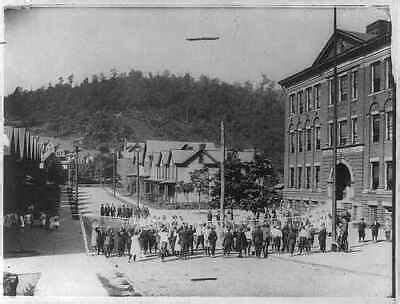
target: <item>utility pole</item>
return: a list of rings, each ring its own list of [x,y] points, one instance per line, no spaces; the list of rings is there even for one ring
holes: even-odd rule
[[[112,161],[113,167],[112,166],[113,172],[113,195],[115,198],[116,194],[116,180],[115,159],[116,159],[115,155],[116,157],[115,148],[112,153],[112,157],[113,157]]]
[[[75,161],[75,202],[77,205],[78,201],[78,183],[79,185],[78,178],[78,173],[79,175],[78,169],[79,159],[78,161],[79,153],[79,147],[77,146],[75,146],[75,152],[76,156]]]
[[[331,96],[333,104],[333,136],[332,140],[333,150],[333,156],[332,179],[332,240],[335,247],[336,245],[336,228],[337,216],[336,187],[336,176],[337,154],[337,101],[338,97],[337,82],[338,81],[337,76],[337,38],[336,7],[334,7],[334,52],[334,63],[333,92],[333,96]]]
[[[220,168],[221,174],[221,188],[220,201],[220,205],[221,219],[224,224],[225,222],[224,201],[225,191],[225,180],[224,171],[225,151],[225,140],[224,127],[224,123],[225,122],[221,121],[221,127],[220,125],[221,131],[221,170]]]
[[[136,183],[137,201],[137,206],[140,207],[140,182],[139,178],[140,174],[139,159],[139,154],[140,156],[139,149],[138,147],[136,150],[136,160],[137,176]]]

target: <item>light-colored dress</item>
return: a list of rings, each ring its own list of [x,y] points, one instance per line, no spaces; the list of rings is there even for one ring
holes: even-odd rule
[[[91,237],[91,244],[92,248],[96,247],[97,243],[96,241],[97,239],[97,232],[95,228],[93,230],[92,228]]]
[[[134,256],[135,255],[139,257],[141,257],[142,252],[141,251],[140,243],[139,242],[138,235],[132,235],[131,238],[131,242],[130,255]]]
[[[179,233],[178,233],[176,238],[175,245],[175,251],[179,252],[180,250],[181,252],[181,247]]]

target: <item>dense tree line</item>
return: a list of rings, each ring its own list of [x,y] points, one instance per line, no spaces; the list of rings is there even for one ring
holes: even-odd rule
[[[56,83],[34,90],[26,90],[19,87],[11,94],[5,98],[5,112],[7,121],[21,121],[27,127],[34,127],[43,134],[60,137],[83,137],[85,146],[89,148],[98,148],[105,144],[111,147],[117,146],[124,137],[130,140],[162,139],[177,140],[206,140],[219,142],[219,121],[224,118],[226,129],[226,142],[232,148],[256,148],[261,151],[266,151],[276,168],[282,168],[284,112],[283,93],[265,75],[259,84],[230,84],[204,76],[195,79],[188,74],[177,76],[166,71],[162,74],[154,75],[150,73],[146,75],[139,71],[133,70],[126,74],[112,70],[109,76],[93,75],[90,80],[86,78],[79,84],[75,83],[72,74],[64,80],[61,76]]]

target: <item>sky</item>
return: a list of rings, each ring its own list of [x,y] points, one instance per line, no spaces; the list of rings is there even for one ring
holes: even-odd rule
[[[112,68],[125,73],[132,69],[161,74],[165,69],[178,76],[188,73],[197,78],[201,75],[218,78],[229,83],[249,81],[253,83],[260,81],[262,73],[272,80],[278,81],[311,65],[333,32],[333,9],[329,8],[67,8],[32,8],[21,10],[7,10],[5,14],[5,83],[6,95],[13,92],[18,85],[26,89],[35,89],[56,82],[61,75],[65,79],[73,73],[75,81],[79,83],[86,77],[90,79],[93,74],[103,73],[108,76]],[[365,32],[366,25],[378,19],[389,19],[385,10],[371,8],[340,8],[337,12],[337,20],[338,28],[355,31]],[[220,40],[189,42],[186,37],[219,36]]]

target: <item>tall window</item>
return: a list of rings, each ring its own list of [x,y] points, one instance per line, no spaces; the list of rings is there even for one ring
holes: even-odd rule
[[[316,126],[315,129],[315,150],[320,150],[321,140],[321,130],[320,126]]]
[[[386,190],[392,190],[392,161],[387,161],[386,164]]]
[[[330,147],[333,146],[334,131],[334,127],[332,126],[334,126],[333,122],[330,122],[328,126],[328,143]]]
[[[311,168],[312,167],[308,166],[306,168],[306,188],[309,189],[311,188]]]
[[[295,185],[295,170],[292,166],[290,169],[290,179],[289,183],[290,181],[289,187],[293,188]]]
[[[298,177],[297,182],[298,180],[297,187],[298,188],[300,189],[302,186],[302,167],[298,167]]]
[[[315,187],[318,188],[319,188],[320,176],[320,166],[315,166]]]
[[[298,130],[298,152],[303,152],[303,134],[302,130]]]
[[[393,112],[391,111],[389,111],[385,113],[386,117],[386,139],[388,140],[392,140],[393,138]]]
[[[339,90],[340,94],[339,97],[339,102],[347,101],[348,97],[348,79],[347,75],[344,75],[339,78]]]
[[[314,86],[314,96],[313,94],[314,102],[314,107],[315,109],[319,109],[320,107],[320,86],[319,84]]]
[[[291,94],[290,97],[290,114],[295,114],[295,94]]]
[[[351,134],[352,134],[351,138],[352,144],[356,144],[359,143],[358,130],[358,121],[357,117],[353,117],[351,121]]]
[[[380,134],[380,115],[378,114],[373,114],[372,117],[372,142],[377,143],[375,142],[379,142]]]
[[[376,190],[379,186],[379,162],[371,162],[371,188],[372,190]]]
[[[334,88],[334,79],[330,79],[329,82],[329,105],[332,105],[334,102],[335,95]]]
[[[305,111],[307,112],[311,110],[312,110],[312,103],[311,105],[312,97],[312,90],[311,92],[312,88],[310,87],[308,88],[306,88],[306,109]]]
[[[292,131],[290,134],[290,149],[291,153],[294,153],[295,151],[295,133]]]
[[[351,89],[352,99],[357,99],[358,97],[358,73],[357,71],[353,71],[351,74]]]
[[[347,139],[347,132],[346,128],[347,122],[346,120],[343,120],[338,122],[338,142],[340,146],[346,145]]]
[[[302,95],[303,92],[301,91],[297,93],[297,99],[299,112],[301,115],[304,111],[303,96],[302,97],[303,93]]]
[[[306,141],[307,151],[311,151],[311,141],[312,137],[311,134],[312,136],[311,130],[312,132],[311,128],[307,128],[306,131]]]
[[[381,77],[382,79],[381,70],[381,62],[378,61],[371,64],[371,91],[372,93],[380,91],[382,89],[381,86]]]
[[[392,70],[391,65],[391,61],[390,57],[385,59],[385,63],[384,68],[385,66],[385,88],[390,88],[392,87],[391,78]]]

